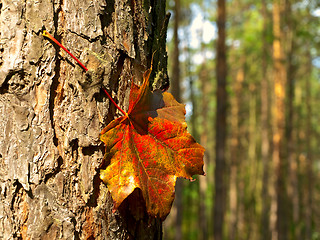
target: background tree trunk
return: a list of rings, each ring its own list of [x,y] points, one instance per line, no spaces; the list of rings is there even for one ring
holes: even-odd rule
[[[180,63],[179,58],[180,54],[179,43],[180,41],[178,32],[180,23],[180,0],[174,0],[174,17],[173,38],[174,46],[173,50],[172,71],[172,77],[171,86],[170,90],[172,94],[178,102],[181,102],[180,74]],[[177,179],[175,188],[176,194],[174,203],[175,213],[175,240],[183,240],[182,229],[182,223],[183,215],[182,217],[183,210],[182,208],[183,204],[182,200],[183,194],[182,190],[183,186],[183,179]]]
[[[241,99],[242,94],[242,90],[245,78],[245,57],[241,57],[238,69],[239,68],[233,79],[232,83],[232,87],[234,95],[230,100],[231,104],[231,110],[230,127],[231,131],[230,144],[230,169],[229,192],[229,206],[230,210],[229,221],[229,239],[232,240],[236,239],[239,234],[238,230],[238,226],[239,218],[238,220],[239,205],[238,201],[239,201],[238,193],[239,169],[240,164],[239,161],[239,156],[241,155],[240,146],[239,127],[239,123],[241,119],[241,115],[240,111],[242,102]]]
[[[226,125],[227,111],[227,93],[226,88],[227,78],[226,45],[226,33],[225,29],[226,19],[226,0],[218,0],[217,4],[217,16],[218,36],[216,48],[217,59],[216,66],[217,90],[217,108],[215,128],[216,128],[216,144],[215,148],[216,154],[214,175],[215,177],[215,191],[213,215],[214,227],[214,240],[222,240],[223,238],[224,215],[225,211],[226,193],[225,173],[226,149],[227,123]]]
[[[202,120],[201,124],[202,126],[202,130],[200,136],[200,143],[204,146],[208,146],[208,137],[210,130],[208,122],[209,102],[211,88],[210,83],[209,75],[205,53],[206,52],[202,51],[203,61],[200,67],[199,75],[201,82],[201,90],[202,94],[201,101],[201,112]],[[198,178],[199,180],[199,211],[199,218],[198,223],[199,235],[198,240],[204,240],[208,239],[208,229],[207,225],[208,221],[206,213],[206,202],[205,204],[206,199],[207,185],[208,178],[202,176]],[[204,154],[205,172],[210,161],[210,156],[208,151]]]
[[[282,1],[278,0],[274,0],[273,3],[273,66],[274,92],[273,121],[273,156],[272,154],[273,170],[274,174],[272,183],[274,188],[271,192],[271,205],[270,224],[272,236],[272,240],[276,240],[280,239],[283,240],[287,239],[287,200],[285,176],[285,170],[287,166],[286,162],[285,149],[285,94],[287,73],[286,71],[285,58],[283,44],[283,36],[284,38],[282,19],[283,21]]]
[[[262,63],[261,70],[262,68],[261,91],[261,153],[261,157],[263,169],[262,180],[262,192],[261,190],[262,207],[260,231],[262,240],[266,240],[270,239],[270,235],[268,218],[270,211],[270,198],[268,190],[269,185],[270,165],[270,135],[271,137],[270,130],[270,85],[268,77],[268,53],[269,45],[266,38],[268,34],[269,16],[266,0],[263,0],[261,6],[261,11],[263,18],[263,23],[262,40],[263,44],[262,53]]]
[[[167,71],[167,57],[165,49],[166,30],[168,19],[165,15],[165,1],[78,0],[34,1],[4,0],[0,5],[1,62],[0,79],[0,166],[0,239],[162,239],[161,221],[149,218],[144,212],[138,220],[131,215],[131,208],[124,203],[119,211],[112,211],[113,203],[106,186],[99,178],[99,170],[103,165],[104,146],[99,139],[99,132],[118,114],[100,89],[104,84],[122,108],[127,109],[130,84],[130,79],[138,83],[144,71],[150,66],[152,53],[156,51],[153,61],[154,86],[166,88],[168,84]],[[67,55],[41,35],[44,27],[76,55],[90,70],[86,73],[70,59]]]
[[[304,191],[304,197],[305,205],[309,207],[304,209],[304,219],[306,226],[304,238],[307,239],[312,239],[312,232],[313,216],[315,215],[314,210],[314,181],[315,183],[314,176],[314,169],[313,171],[314,158],[312,152],[312,145],[314,133],[312,127],[312,119],[307,117],[306,121],[307,123],[305,129],[306,135],[308,136],[306,139],[306,169],[305,169],[307,181],[308,183],[306,188]],[[309,62],[307,67],[305,84],[306,90],[306,100],[305,107],[306,105],[307,116],[312,116],[314,110],[313,109],[311,100],[312,98],[312,92],[311,94],[312,89],[310,77],[311,68],[310,70],[311,62],[311,58],[309,50],[306,54],[307,62]]]
[[[286,141],[286,150],[288,166],[288,185],[287,189],[288,197],[288,204],[290,207],[290,211],[288,211],[289,219],[290,226],[299,226],[300,211],[299,206],[299,191],[298,166],[297,155],[295,149],[297,149],[295,135],[296,137],[295,128],[295,124],[297,116],[295,108],[295,96],[296,82],[298,78],[296,71],[297,68],[295,59],[297,47],[296,35],[296,30],[297,28],[294,17],[292,13],[292,2],[287,0],[286,5],[285,13],[286,19],[286,41],[285,45],[287,48],[287,79],[286,81],[287,91],[286,110],[287,108],[286,119],[285,139]],[[291,227],[291,232],[290,236],[292,240],[299,239],[299,227]],[[306,96],[309,90],[306,87]]]

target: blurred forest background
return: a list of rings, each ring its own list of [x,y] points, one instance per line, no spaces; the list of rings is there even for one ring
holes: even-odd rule
[[[176,199],[171,213],[165,222],[164,239],[212,239],[216,240],[229,239],[270,239],[274,240],[299,239],[320,239],[320,80],[320,2],[316,0],[182,0],[167,0],[167,8],[172,14],[168,34],[169,71],[171,83],[170,91],[182,102],[186,104],[190,133],[206,148],[205,159],[206,176],[198,176],[196,182],[179,181],[176,190]]]

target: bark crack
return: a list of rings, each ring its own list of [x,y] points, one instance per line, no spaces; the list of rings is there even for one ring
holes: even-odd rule
[[[99,35],[94,38],[92,38],[82,33],[78,33],[74,31],[69,29],[68,31],[71,33],[76,35],[90,42],[91,43],[96,42],[102,39],[103,36],[101,35]]]
[[[59,52],[60,50],[59,46],[58,46],[54,44],[54,49],[55,47],[56,52],[55,56],[56,62],[54,69],[54,75],[52,81],[51,87],[50,87],[49,108],[50,120],[53,132],[53,141],[55,146],[57,147],[58,145],[58,140],[55,129],[54,114],[55,102],[55,98],[57,94],[57,92],[56,91],[60,82],[59,80],[60,76],[61,60],[59,56]],[[62,0],[59,3],[58,7],[55,11],[55,6],[54,2],[52,3],[54,12],[53,13],[54,29],[55,29],[54,33],[54,37],[60,42],[61,42],[61,35],[58,35],[57,30],[58,32],[59,19],[59,15],[61,11],[62,13]]]
[[[110,77],[111,81],[109,82],[110,86],[102,86],[107,89],[111,89],[116,92],[119,88],[119,82],[118,80],[122,72],[124,66],[124,62],[127,57],[129,57],[125,52],[119,49],[118,48],[118,52],[120,53],[120,57],[119,55],[118,60],[115,65],[117,65],[116,66]],[[109,109],[108,111],[110,116],[114,116],[116,112],[115,106],[113,104],[109,104]],[[109,120],[113,120],[113,118]],[[105,95],[104,92],[103,94]]]
[[[54,168],[52,172],[46,174],[44,179],[44,183],[47,183],[49,179],[55,177],[60,171],[61,173],[61,167],[63,163],[63,160],[61,156],[60,155],[56,161],[57,161],[57,167]]]

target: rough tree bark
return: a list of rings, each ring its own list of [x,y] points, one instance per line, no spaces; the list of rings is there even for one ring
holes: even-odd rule
[[[119,105],[126,109],[131,79],[138,82],[144,71],[150,66],[152,53],[156,51],[153,64],[153,76],[156,87],[166,87],[168,83],[167,72],[167,57],[165,47],[166,31],[168,18],[165,14],[165,0],[156,1],[84,0],[41,0],[37,1],[3,0],[0,4],[0,114],[0,239],[161,239],[161,221],[149,218],[144,212],[138,220],[130,215],[131,207],[124,204],[119,211],[112,211],[113,203],[106,186],[99,178],[99,169],[103,164],[104,147],[99,138],[99,133],[117,113],[101,90],[103,85],[111,92]],[[86,73],[65,54],[41,35],[44,27],[75,54],[90,70]]]

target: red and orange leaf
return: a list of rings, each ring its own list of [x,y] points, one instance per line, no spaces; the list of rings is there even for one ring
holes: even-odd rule
[[[184,105],[177,102],[170,93],[158,91],[151,92],[149,88],[149,84],[150,68],[144,75],[144,81],[140,88],[134,85],[131,88],[128,114],[113,121],[101,132],[101,140],[105,143],[106,149],[105,159],[110,163],[105,170],[101,170],[100,174],[100,178],[106,183],[114,201],[115,208],[119,207],[123,200],[127,198],[136,188],[140,189],[146,203],[147,210],[150,215],[164,219],[169,214],[174,198],[174,190],[177,177],[182,177],[191,180],[193,175],[198,174],[204,174],[203,169],[203,162],[204,148],[196,142],[193,138],[187,131],[187,126],[185,120],[185,109]]]
[[[116,208],[138,187],[141,191],[146,203],[147,210],[150,215],[163,219],[169,214],[172,203],[174,199],[174,189],[177,176],[192,180],[192,175],[199,174],[204,174],[203,169],[203,162],[204,148],[196,142],[188,132],[185,120],[185,112],[184,105],[178,103],[171,94],[159,91],[151,92],[149,88],[149,80],[151,68],[144,73],[144,82],[140,88],[135,85],[131,88],[128,113],[125,113],[112,99],[108,92],[104,89],[105,92],[112,102],[125,116],[119,118],[111,122],[101,133],[101,140],[106,144],[106,151],[105,160],[110,163],[105,170],[101,170],[100,177],[107,184],[112,196]],[[44,30],[43,35],[49,38],[65,50],[70,56],[74,58],[85,71],[89,70],[50,34]]]

